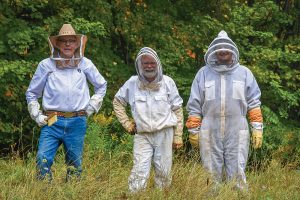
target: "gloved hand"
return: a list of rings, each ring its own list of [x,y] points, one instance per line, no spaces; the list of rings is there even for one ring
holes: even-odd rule
[[[189,116],[186,122],[186,127],[189,129],[193,128],[197,128],[197,127],[201,126],[202,122],[202,121],[201,117],[197,116]]]
[[[175,135],[173,139],[173,147],[174,149],[178,149],[182,147],[183,145],[183,141],[181,136],[177,136]]]
[[[89,101],[89,106],[90,106],[95,110],[92,112],[98,113],[98,112],[100,109],[102,105],[103,99],[99,94],[94,94]]]
[[[191,133],[189,135],[189,141],[193,148],[199,148],[200,147],[199,142],[199,132],[195,134]]]
[[[39,127],[42,127],[46,125],[47,123],[48,117],[40,113],[35,119],[35,120]]]
[[[131,135],[135,135],[136,131],[136,126],[135,122],[134,122],[130,120],[131,121],[129,121],[125,124],[125,128],[127,132]]]
[[[115,97],[113,101],[113,107],[116,115],[118,119],[122,125],[129,134],[134,135],[136,132],[136,126],[133,120],[129,119],[129,118],[126,112],[125,107],[127,105],[123,105],[123,103],[119,99]]]
[[[40,109],[40,103],[39,105],[38,101],[31,101],[28,105],[28,110],[31,118],[34,120],[43,112]]]
[[[42,111],[40,109],[40,103],[39,105],[38,101],[31,101],[28,105],[28,110],[32,119],[35,120],[39,127],[45,126],[47,123],[47,121],[48,117],[42,114]]]
[[[91,116],[94,112],[95,111],[93,107],[90,105],[89,104],[87,110],[86,108],[87,117]]]
[[[261,148],[262,144],[263,137],[262,135],[263,131],[258,129],[253,129],[252,134],[252,145],[254,149],[256,149]]]

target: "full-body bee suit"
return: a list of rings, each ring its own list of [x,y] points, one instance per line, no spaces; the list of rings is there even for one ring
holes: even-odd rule
[[[187,106],[187,110],[190,114],[186,124],[191,134],[199,137],[201,158],[204,166],[211,174],[215,183],[220,183],[223,177],[222,173],[224,167],[227,176],[227,180],[237,180],[237,188],[246,188],[246,182],[245,169],[248,157],[249,141],[249,137],[248,124],[246,116],[248,114],[252,129],[253,143],[255,148],[261,147],[262,131],[262,116],[260,108],[261,103],[260,100],[261,93],[257,83],[253,75],[249,69],[239,64],[239,52],[235,43],[230,39],[225,31],[221,31],[210,45],[205,56],[206,65],[199,70],[192,84],[190,97]],[[232,55],[232,62],[227,65],[218,63],[216,53],[222,51],[229,51]]]
[[[119,90],[115,96],[113,104],[116,115],[123,126],[128,132],[132,132],[132,128],[135,127],[133,158],[134,156],[134,165],[129,178],[129,190],[135,192],[146,187],[147,181],[149,177],[151,165],[151,161],[153,160],[155,171],[155,186],[162,188],[170,185],[171,181],[170,173],[172,164],[172,144],[182,144],[182,137],[181,139],[183,124],[182,103],[182,99],[179,95],[175,82],[169,77],[162,74],[162,67],[159,58],[154,50],[145,46],[139,52],[136,59],[136,66],[137,76],[132,76]],[[144,78],[141,60],[144,55],[154,58],[157,68],[157,73],[154,81],[149,82]],[[129,120],[124,108],[128,103],[131,108],[132,116],[134,121]]]

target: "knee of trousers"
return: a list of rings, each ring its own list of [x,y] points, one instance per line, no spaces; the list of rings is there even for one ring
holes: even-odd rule
[[[36,159],[37,165],[40,166],[45,166],[50,167],[53,163],[54,157],[48,156],[46,156],[46,155],[42,153],[38,153]]]
[[[66,165],[71,166],[72,166],[79,169],[80,167],[81,169],[82,163],[82,157],[80,156],[76,157],[72,157],[70,158],[66,157]]]

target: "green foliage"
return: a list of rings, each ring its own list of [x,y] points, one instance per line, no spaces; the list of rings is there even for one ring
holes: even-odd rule
[[[255,75],[260,85],[262,92],[262,102],[276,112],[279,117],[286,118],[290,117],[294,119],[299,119],[299,112],[293,112],[299,109],[299,105],[300,101],[299,90],[297,86],[300,82],[299,75],[300,71],[298,66],[300,62],[299,44],[293,43],[300,39],[292,39],[286,40],[288,37],[286,30],[293,22],[293,16],[281,11],[279,6],[271,1],[264,1],[254,4],[252,8],[245,5],[233,8],[228,22],[225,26],[232,32],[233,37],[238,45],[241,53],[241,62],[250,68]]]
[[[88,22],[90,21],[83,19],[85,18],[77,18],[73,20],[72,20],[71,24],[75,25],[74,26],[80,33],[85,34],[90,33],[92,36],[97,37],[105,36],[106,34],[105,29],[102,23],[100,22]]]
[[[87,132],[86,139],[88,155],[92,157],[98,156],[100,152],[102,154],[107,158],[111,158],[113,156],[118,156],[119,162],[124,164],[128,162],[131,157],[132,153],[133,143],[133,137],[125,132],[120,124],[115,117],[107,118],[102,115],[96,115],[90,123]]]
[[[32,133],[33,135],[34,129],[31,133],[27,130],[31,130],[33,125],[32,121],[28,117],[27,105],[24,98],[26,89],[32,74],[35,68],[36,63],[32,62],[20,61],[10,61],[0,60],[0,99],[1,103],[0,114],[0,137],[1,145],[5,145],[2,150],[8,151],[8,148],[14,148],[14,147],[18,148],[22,151],[31,147],[24,146],[20,146],[23,139],[28,141],[29,144],[34,139]]]
[[[262,149],[256,150],[251,149],[250,154],[249,164],[250,168],[259,168],[262,166],[267,166],[271,160],[275,159],[281,162],[281,164],[287,166],[292,169],[297,169],[300,164],[300,129],[298,128],[283,126],[282,124],[278,125],[270,124],[265,126],[264,131],[264,136]]]

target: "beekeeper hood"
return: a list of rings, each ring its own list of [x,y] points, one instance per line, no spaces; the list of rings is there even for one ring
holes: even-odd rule
[[[76,67],[80,61],[84,56],[85,45],[86,45],[87,40],[87,36],[81,34],[77,34],[71,25],[72,24],[64,24],[60,30],[58,35],[49,37],[48,40],[51,53],[50,58],[56,61],[58,67],[65,67],[67,66]],[[59,48],[57,44],[59,39],[62,36],[75,36],[77,45],[76,49],[72,58],[62,58],[60,55]],[[65,61],[70,61],[67,65]]]
[[[142,57],[146,55],[153,57],[155,60],[157,65],[156,70],[156,75],[155,80],[150,83],[155,84],[156,84],[160,82],[161,81],[163,76],[162,71],[162,66],[159,58],[156,52],[152,49],[148,47],[143,47],[139,52],[136,58],[135,65],[136,69],[139,79],[142,83],[149,83],[146,78],[143,74],[142,61]]]
[[[239,61],[239,53],[238,49],[236,45],[228,36],[226,32],[222,30],[218,35],[211,43],[204,57],[206,64],[213,68],[215,71],[222,72],[230,71],[234,69],[238,66],[237,64]],[[216,54],[221,51],[227,51],[231,53],[232,53],[232,62],[229,64],[222,64],[218,63],[218,60]]]

